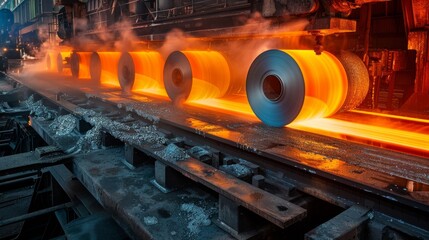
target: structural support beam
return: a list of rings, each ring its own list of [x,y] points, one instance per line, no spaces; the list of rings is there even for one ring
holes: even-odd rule
[[[163,192],[167,193],[179,188],[183,186],[185,182],[185,180],[184,176],[169,166],[159,161],[155,161],[155,179],[152,183],[157,187]]]
[[[353,239],[363,239],[364,237],[362,235],[369,217],[370,210],[361,206],[356,205],[349,208],[340,214],[307,233],[304,238],[308,240],[329,239],[336,239],[340,240]]]
[[[244,207],[281,228],[285,228],[301,220],[306,217],[307,211],[301,207],[262,190],[221,171],[192,158],[188,159],[183,161],[178,161],[173,163],[168,161],[161,161],[165,164],[168,165],[189,178],[199,183],[200,183],[226,197],[233,200],[238,204]]]
[[[93,127],[92,126],[92,125],[84,120],[83,118],[79,118],[77,122],[76,123],[76,129],[77,129],[79,133],[84,134]]]
[[[32,218],[42,215],[54,212],[61,209],[73,207],[73,203],[69,202],[69,203],[62,204],[48,208],[33,212],[27,214],[12,218],[1,221],[0,222],[0,226],[3,226],[15,223],[26,220]]]
[[[57,148],[49,146],[46,147],[36,148],[36,151],[8,156],[0,158],[0,175],[5,175],[22,171],[31,170],[37,170],[46,167],[62,164],[71,161],[71,155],[67,155],[62,153],[59,153]],[[48,155],[52,152],[52,156]]]
[[[268,222],[252,212],[236,203],[236,202],[222,195],[219,195],[219,212],[218,219],[216,222],[217,225],[237,239],[247,239],[256,238],[262,234],[270,229]]]
[[[136,167],[137,166],[142,164],[145,160],[149,159],[149,156],[148,156],[143,152],[139,150],[133,146],[127,143],[126,142],[124,147],[125,155],[125,160],[132,165]]]

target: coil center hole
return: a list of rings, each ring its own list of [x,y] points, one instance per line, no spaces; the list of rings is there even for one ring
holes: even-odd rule
[[[269,75],[264,78],[263,83],[262,89],[265,96],[265,97],[271,101],[275,101],[279,100],[283,93],[283,85],[279,77],[275,75]]]
[[[180,87],[182,85],[183,81],[183,74],[181,70],[177,68],[175,68],[172,72],[172,81],[175,86]]]
[[[123,66],[122,69],[122,73],[124,78],[127,82],[131,80],[131,74],[130,70],[127,66]]]

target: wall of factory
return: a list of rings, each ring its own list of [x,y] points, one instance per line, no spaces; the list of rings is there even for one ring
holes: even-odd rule
[[[105,27],[115,23],[123,19],[127,19],[135,23],[164,19],[177,16],[190,15],[197,13],[201,13],[214,10],[237,6],[250,3],[246,0],[163,0],[150,0],[144,1],[122,0],[114,1],[88,0],[86,6],[89,21],[91,29],[96,29]]]
[[[26,0],[6,0],[6,2],[2,3],[2,7],[7,8],[11,10],[15,9],[18,6],[23,2]]]
[[[412,50],[416,50],[416,73],[414,93],[404,106],[408,109],[412,109],[417,111],[429,108],[429,103],[427,100],[429,97],[429,1],[425,0],[402,0],[402,7],[404,11],[404,19],[406,28],[409,32],[407,37],[408,43],[408,49]]]
[[[0,0],[0,9],[6,8],[7,9],[11,9],[12,7],[12,1],[8,0]]]
[[[15,18],[16,23],[24,24],[37,18],[44,17],[42,16],[48,14],[52,13],[54,5],[54,1],[38,0],[24,0],[18,5],[14,8],[10,9],[14,12]]]
[[[372,15],[371,34],[370,32],[371,39],[371,43],[370,47],[376,49],[380,48],[395,49],[407,49],[407,42],[405,30],[404,22],[403,18],[396,17],[403,15],[401,5],[401,1],[393,1],[386,4],[372,4]]]

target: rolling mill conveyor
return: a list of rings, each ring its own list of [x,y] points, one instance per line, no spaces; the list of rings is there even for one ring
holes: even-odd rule
[[[280,127],[288,124],[292,128],[309,130],[330,136],[367,141],[374,139],[382,144],[425,156],[427,141],[426,120],[419,118],[402,118],[387,114],[383,116],[368,112],[356,111],[352,113],[346,110],[353,109],[365,100],[369,86],[369,81],[366,67],[356,55],[348,52],[338,52],[333,55],[327,52],[317,55],[311,50],[270,50],[262,53],[251,63],[246,82],[237,80],[224,57],[218,51],[188,51],[174,52],[168,56],[164,65],[161,54],[154,51],[122,53],[114,52],[102,52],[98,53],[82,52],[69,53],[71,60],[70,66],[73,77],[93,87],[116,87],[126,93],[141,93],[165,99],[167,95],[176,105],[186,104],[222,112],[237,113],[251,119],[256,115],[261,121],[270,126]],[[341,120],[342,116],[356,114],[356,119]],[[58,66],[63,65],[64,60],[62,52],[58,57]],[[48,54],[48,60],[55,58],[56,52]],[[318,120],[317,118],[333,116],[337,118]],[[369,116],[371,124],[365,124],[365,116]],[[318,68],[312,73],[312,67]],[[342,132],[347,133],[343,137]]]
[[[120,90],[113,88],[103,88],[102,92],[86,88],[87,84],[82,84],[78,99],[74,99],[74,94],[62,94],[64,90],[76,87],[79,83],[67,81],[62,82],[63,86],[56,89],[40,88],[45,83],[53,80],[58,77],[45,73],[41,73],[31,81],[26,81],[24,77],[17,76],[20,82],[33,89],[44,98],[90,122],[93,113],[81,109],[87,106],[92,110],[104,112],[108,116],[110,112],[123,111],[130,112],[135,116],[155,125],[171,138],[175,136],[184,136],[195,145],[210,147],[210,161],[215,167],[226,163],[222,156],[230,155],[251,161],[259,170],[254,179],[259,179],[261,172],[266,183],[265,190],[270,189],[270,183],[283,182],[285,187],[291,185],[298,190],[344,208],[359,205],[371,208],[377,220],[385,223],[391,221],[384,216],[393,216],[401,221],[392,220],[390,227],[397,226],[402,221],[410,222],[424,229],[426,223],[422,220],[427,219],[427,203],[424,196],[427,188],[427,162],[425,158],[406,155],[368,146],[362,149],[362,145],[287,128],[271,130],[255,120],[249,123],[249,119],[224,113],[221,120],[213,111],[204,111],[188,105],[181,111],[162,99],[138,95],[124,96]],[[196,160],[180,161],[163,160],[159,155],[159,147],[155,151],[141,142],[133,142],[133,137],[121,139],[122,134],[107,126],[106,131],[125,142],[132,149],[137,149],[159,160],[154,166],[164,164],[172,168],[199,183],[208,184],[206,179],[215,169],[207,168]],[[342,215],[355,211],[366,216],[368,212],[358,207],[353,207]],[[398,203],[413,214],[404,217],[403,208],[397,208]],[[49,136],[48,130],[35,126],[40,132],[44,132],[45,138]],[[410,228],[408,234],[422,234],[419,230]],[[176,143],[178,147],[193,148],[185,143]],[[92,188],[89,179],[85,178],[86,183],[88,188]],[[102,105],[108,105],[110,110],[104,110]],[[35,117],[31,124],[39,124]],[[111,115],[111,116],[124,115],[126,112]],[[263,215],[260,209],[253,210]],[[164,184],[172,184],[166,179]],[[107,186],[97,186],[100,190]],[[195,170],[200,169],[202,176]],[[223,192],[215,187],[214,191]],[[110,198],[101,201],[111,201]],[[412,193],[408,190],[412,186]]]

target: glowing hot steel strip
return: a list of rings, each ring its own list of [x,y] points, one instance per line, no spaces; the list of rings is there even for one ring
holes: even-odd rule
[[[87,53],[81,52],[83,53],[79,53],[80,58],[79,65],[79,79],[89,79],[90,77],[89,66],[90,68],[90,58],[92,53]]]
[[[116,87],[120,87],[120,85],[118,79],[118,63],[120,55],[120,53],[118,52],[97,52],[99,57],[100,57],[101,70],[100,81],[101,85]]]
[[[212,98],[210,99],[206,99],[191,101],[187,102],[187,104],[203,108],[213,109],[217,111],[229,113],[238,113],[249,118],[250,116],[256,120],[257,119],[252,110],[245,96],[239,97],[229,97],[217,99]]]
[[[359,113],[364,114],[376,116],[391,118],[396,119],[410,121],[414,122],[425,123],[429,124],[429,120],[425,119],[409,117],[396,115],[380,113],[363,111],[359,110],[351,110],[351,112]]]
[[[71,52],[69,51],[64,51],[66,52],[61,52],[57,55],[58,59],[56,59],[57,67],[58,72],[65,72],[66,74],[70,74],[70,70],[68,67],[67,71],[64,71],[64,64],[65,66],[67,62],[67,58],[70,58]],[[61,57],[61,60],[58,58]],[[60,64],[62,65],[59,65]]]
[[[76,78],[82,80],[89,80],[91,79],[90,72],[90,64],[92,52],[75,52],[72,54],[71,61],[71,67],[72,75]]]
[[[230,71],[227,63],[223,56],[219,53],[214,51],[202,52],[204,51],[183,51],[191,65],[193,78],[191,91],[188,98],[187,104],[204,108],[214,109],[223,112],[231,112],[254,116],[246,97],[244,96],[225,97],[221,98],[227,91],[230,84]]]
[[[222,55],[215,51],[183,51],[187,58],[191,66],[193,78],[192,81],[192,87],[188,97],[188,101],[221,97],[225,94],[229,86],[230,80],[230,74],[228,64]]]
[[[58,48],[53,48],[48,50],[46,54],[46,69],[49,71],[59,72],[60,69],[58,67],[59,59],[58,59],[60,54],[61,55],[63,63],[64,63],[66,59],[65,58],[70,56],[72,49],[67,47],[62,47]]]
[[[157,52],[129,52],[133,60],[135,68],[135,78],[133,87],[132,91],[152,94],[164,96],[168,96],[167,95],[164,88],[163,81],[163,60],[161,55]]]
[[[47,55],[46,56],[46,67],[48,71],[57,71],[57,54],[59,53],[52,51],[48,51]]]
[[[328,136],[332,136],[336,134],[340,134],[357,137],[362,139],[373,140],[380,142],[408,148],[429,153],[429,135],[407,131],[407,130],[389,128],[350,122],[334,119],[315,119],[307,121],[295,123],[288,126],[292,128],[316,133]]]
[[[305,99],[301,111],[295,120],[296,121],[329,116],[337,112],[341,107],[345,100],[348,86],[346,72],[337,58],[328,52],[324,51],[321,55],[317,55],[311,50],[283,50],[287,53],[292,56],[299,66],[303,75],[305,83]]]

